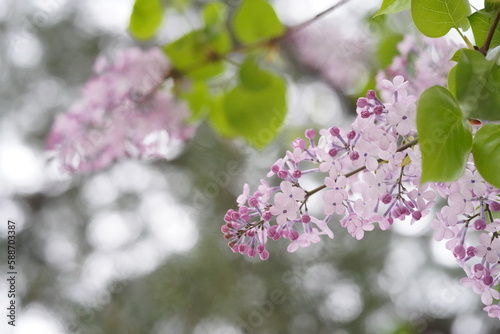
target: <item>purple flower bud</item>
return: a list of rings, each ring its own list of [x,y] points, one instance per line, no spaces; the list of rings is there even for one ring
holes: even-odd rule
[[[295,170],[292,175],[293,175],[294,178],[298,179],[302,176],[302,172],[299,170]]]
[[[369,99],[376,99],[377,97],[376,92],[373,90],[369,90],[367,93],[366,97]]]
[[[366,98],[358,98],[357,103],[356,102],[357,107],[361,108],[365,108],[363,107],[367,106],[368,102]]]
[[[328,153],[331,157],[335,157],[338,153],[338,150],[334,148],[331,148],[328,152]]]
[[[363,109],[365,110],[362,110],[360,114],[361,118],[368,118],[370,117],[370,113],[369,110]]]
[[[381,200],[384,204],[388,204],[392,201],[392,197],[391,195],[386,193],[382,196]]]
[[[472,268],[474,272],[481,272],[485,269],[483,265],[480,263],[474,264]]]
[[[470,246],[467,249],[467,256],[471,257],[475,256],[474,252],[475,248],[476,247]]]
[[[421,212],[417,210],[418,211],[413,211],[412,214],[413,219],[418,220],[420,220],[421,216],[422,218],[422,214]]]
[[[226,225],[222,225],[221,227],[221,231],[222,233],[226,233],[229,232],[229,227]]]
[[[278,165],[273,165],[271,168],[271,172],[274,172],[272,173],[277,174],[279,172],[280,168]]]
[[[486,227],[486,221],[485,223],[484,219],[478,218],[474,223],[474,228],[481,231],[485,229]]]
[[[305,224],[310,222],[311,220],[310,216],[306,214],[304,214],[303,216],[302,214],[301,221],[302,223],[306,223]]]
[[[277,175],[279,176],[277,177],[284,179],[288,176],[288,172],[284,170],[280,170]]]
[[[237,212],[233,212],[231,215],[231,220],[238,220],[240,218],[240,214]]]
[[[489,209],[492,211],[496,211],[494,212],[500,211],[500,203],[494,201],[490,201],[492,202],[489,202]]]
[[[252,197],[248,200],[249,205],[253,207],[257,207],[259,203],[257,199],[258,198]]]
[[[263,252],[265,250],[265,246],[263,244],[259,244],[256,249],[259,254]]]
[[[352,161],[358,160],[359,158],[359,153],[355,151],[354,151],[350,153],[349,156]]]
[[[489,275],[487,277],[486,275],[483,279],[483,283],[487,286],[490,286],[491,285],[493,281],[493,277]]]
[[[340,135],[340,129],[338,127],[334,126],[329,129],[329,131],[332,136],[336,137]]]
[[[271,212],[270,211],[266,211],[262,216],[262,219],[265,221],[270,221],[273,216]]]
[[[349,140],[353,140],[356,136],[356,132],[355,131],[351,131],[347,133],[347,137]]]
[[[257,256],[255,255],[257,254],[255,249],[249,249],[248,252],[248,256],[253,258],[253,257]]]
[[[255,231],[251,230],[249,230],[246,232],[246,236],[250,237],[250,238],[255,236]]]
[[[378,105],[374,107],[374,111],[375,115],[380,115],[382,114],[384,109],[381,105]]]
[[[248,246],[245,244],[240,244],[238,247],[238,251],[242,254],[246,254],[248,251]]]
[[[316,131],[313,129],[307,129],[305,132],[305,136],[310,139],[314,139],[314,138],[316,135]]]
[[[459,259],[463,259],[464,258],[466,253],[465,249],[462,245],[458,244],[460,245],[456,245],[453,251],[454,256]]]
[[[265,260],[264,261],[268,259],[269,257],[269,253],[268,251],[264,249],[262,253],[259,253],[259,258],[260,256],[261,260]]]
[[[293,241],[297,240],[299,238],[299,234],[298,231],[294,230],[292,230],[289,235],[289,239]]]

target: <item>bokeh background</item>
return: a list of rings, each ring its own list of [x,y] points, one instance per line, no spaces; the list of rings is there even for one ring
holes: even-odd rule
[[[347,96],[366,84],[374,65],[371,56],[374,30],[360,19],[380,2],[353,1],[349,6],[313,24],[301,37],[284,45],[280,66],[289,83],[289,115],[279,139],[263,151],[256,151],[237,140],[220,139],[206,124],[200,124],[195,138],[171,161],[122,161],[98,173],[66,176],[48,163],[43,143],[55,116],[67,110],[92,72],[92,65],[97,54],[135,45],[126,30],[133,0],[0,0],[0,200],[0,309],[7,305],[6,264],[7,218],[17,222],[18,315],[16,329],[6,325],[5,310],[0,317],[2,333],[31,334],[88,333],[92,334],[131,333],[173,334],[310,333],[441,333],[474,334],[500,332],[500,322],[486,317],[478,297],[458,282],[464,275],[441,245],[434,242],[428,220],[412,225],[398,224],[390,232],[372,231],[361,241],[355,241],[335,222],[335,238],[289,255],[285,242],[274,242],[270,247],[271,258],[264,262],[231,253],[220,231],[225,211],[235,206],[235,199],[246,182],[256,186],[272,164],[305,129],[348,125],[353,116],[353,100]],[[288,25],[299,23],[333,4],[329,1],[275,0],[273,4],[280,18]],[[193,1],[185,13],[170,12],[157,40],[163,43],[178,37],[200,23],[196,13],[204,1]],[[296,49],[306,42],[310,53],[319,55],[320,66],[305,66]],[[348,56],[336,53],[341,45],[352,48]],[[239,0],[228,0],[232,9]]]

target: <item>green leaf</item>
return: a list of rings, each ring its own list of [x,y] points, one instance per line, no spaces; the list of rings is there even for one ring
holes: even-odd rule
[[[484,5],[485,3],[485,7],[484,9],[488,12],[497,12],[499,7],[500,7],[500,3],[497,1],[491,1],[485,0]]]
[[[456,180],[463,174],[465,167],[472,145],[472,135],[470,126],[464,118],[457,101],[446,89],[440,86],[433,86],[422,93],[417,106],[417,125],[418,135],[422,157],[422,174],[421,183],[430,181],[443,182],[451,182]]]
[[[204,21],[206,26],[210,26],[223,25],[226,19],[227,15],[227,5],[221,2],[213,2],[209,3],[204,7],[203,12]]]
[[[252,145],[257,148],[262,148],[268,144],[273,140],[284,121],[286,113],[286,84],[283,79],[267,71],[260,69],[250,58],[243,63],[239,73],[240,83],[224,95],[220,108],[211,111],[210,120],[216,129],[223,135],[240,136],[244,138]],[[260,88],[256,88],[260,84],[264,85]],[[249,72],[253,69],[253,73]]]
[[[237,10],[233,20],[233,29],[237,40],[244,44],[254,43],[264,39],[268,39],[282,35],[286,30],[278,18],[272,6],[266,0],[243,0],[240,7]]]
[[[420,32],[429,37],[437,38],[445,35],[453,28],[461,28],[466,30],[470,27],[467,18],[470,13],[470,6],[467,0],[411,0],[411,12],[414,23]]]
[[[456,91],[456,75],[457,65],[455,65],[450,71],[448,75],[448,89],[452,95],[456,97],[457,96]]]
[[[481,10],[474,13],[468,17],[471,26],[475,41],[475,44],[480,48],[484,43],[496,14],[497,13],[490,13],[484,10]],[[500,43],[500,27],[497,26],[490,45],[490,48],[497,47]]]
[[[147,40],[153,38],[155,35],[162,22],[163,16],[163,9],[162,0],[136,0],[133,9],[130,19],[129,30],[133,37],[140,40]]]
[[[484,179],[493,186],[500,188],[500,174],[498,171],[498,166],[500,166],[500,124],[486,124],[477,132],[474,138],[473,148],[472,151],[476,168]]]
[[[233,137],[238,135],[232,127],[228,121],[225,109],[224,108],[224,95],[220,95],[212,98],[210,105],[210,110],[209,119],[210,123],[215,130],[222,136],[227,137]]]
[[[463,111],[468,118],[478,118],[476,119],[495,121],[500,120],[500,84],[500,66],[496,65],[493,61],[486,60],[483,55],[476,51],[463,49],[461,54],[459,64],[458,62],[455,78],[455,85],[456,95],[459,101]]]
[[[381,15],[390,14],[394,14],[400,12],[404,10],[410,9],[411,0],[383,0],[383,2],[379,10],[374,16],[375,17]]]
[[[246,88],[252,90],[260,90],[268,88],[273,82],[274,76],[266,71],[260,69],[254,61],[250,58],[249,58],[243,62],[240,68],[239,77],[241,84]]]
[[[169,57],[176,69],[193,78],[198,79],[206,79],[221,73],[224,69],[224,64],[220,61],[214,61],[213,58],[216,53],[206,34],[203,30],[195,30],[185,35],[179,39],[166,46],[164,50]]]
[[[191,85],[190,89],[186,91],[181,92],[180,96],[187,101],[192,112],[191,116],[190,121],[195,121],[207,114],[210,108],[211,98],[207,85],[205,81],[194,81]]]

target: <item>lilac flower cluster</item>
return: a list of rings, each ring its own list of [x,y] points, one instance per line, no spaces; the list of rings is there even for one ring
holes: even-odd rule
[[[464,285],[470,287],[476,293],[481,295],[481,301],[487,306],[483,309],[492,317],[500,318],[500,306],[498,302],[500,295],[498,289],[500,285],[500,233],[500,220],[497,214],[500,210],[500,190],[486,183],[476,170],[471,159],[467,165],[464,175],[458,181],[447,184],[434,184],[435,189],[442,197],[447,198],[447,205],[443,206],[431,224],[435,230],[434,238],[438,241],[445,240],[447,249],[452,252],[460,266],[464,269],[466,276],[461,281]]]
[[[264,179],[256,192],[250,192],[249,186],[245,184],[243,193],[237,198],[238,210],[230,209],[224,217],[225,224],[220,228],[233,251],[253,257],[257,255],[264,260],[268,259],[269,253],[266,248],[267,239],[289,239],[288,252],[320,242],[320,235],[335,237],[329,225],[333,216],[337,216],[341,225],[355,238],[359,240],[363,238],[365,231],[371,231],[377,226],[383,230],[388,230],[395,221],[417,221],[429,213],[435,199],[435,192],[425,186],[419,186],[421,160],[417,142],[414,137],[416,133],[415,124],[416,98],[407,93],[407,83],[400,75],[392,81],[384,80],[381,85],[393,96],[390,101],[381,101],[373,90],[357,101],[357,117],[348,131],[335,127],[320,130],[318,135],[312,128],[305,132],[306,139],[297,138],[292,144],[292,149],[272,165],[267,177],[274,177],[280,180],[279,186],[272,186]],[[323,216],[317,217],[310,214],[307,203],[309,198],[323,189]],[[324,184],[314,189],[305,189],[302,185],[304,178],[314,174],[323,175]]]
[[[112,63],[102,55],[97,59],[93,69],[96,75],[85,84],[82,98],[71,107],[68,113],[58,115],[47,139],[46,146],[64,169],[71,172],[77,171],[86,172],[102,169],[117,159],[124,157],[155,158],[166,157],[170,147],[177,142],[182,142],[191,137],[193,129],[185,124],[185,119],[190,115],[186,105],[174,99],[173,95],[161,87],[170,70],[169,62],[161,50],[156,48],[145,51],[138,48],[131,48],[120,51]]]
[[[419,96],[426,89],[435,85],[439,85],[446,86],[449,71],[456,64],[451,60],[456,50],[464,46],[454,44],[445,38],[430,38],[422,36],[405,35],[404,39],[399,43],[397,47],[399,54],[393,58],[391,65],[386,69],[377,74],[377,82],[381,83],[383,79],[391,78],[395,76],[400,75],[410,82],[408,90],[412,95]]]

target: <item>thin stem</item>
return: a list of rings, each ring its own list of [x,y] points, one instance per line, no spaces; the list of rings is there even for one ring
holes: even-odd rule
[[[457,28],[455,28],[455,29],[464,41],[469,49],[475,49],[474,47],[468,38]]]
[[[499,10],[491,26],[487,36],[483,45],[479,50],[483,55],[486,55],[487,51],[488,51],[493,37],[496,29],[500,20],[500,10]]]
[[[312,18],[298,25],[289,28],[283,37],[287,37],[292,34],[296,32],[305,28],[318,19],[322,17],[336,9],[349,2],[351,0],[341,0],[341,1],[334,5],[328,8],[322,12],[318,14]]]
[[[399,147],[396,152],[400,152],[406,150],[406,149],[415,145],[418,143],[418,138],[417,138],[412,141],[405,144]],[[326,188],[326,185],[322,185],[310,191],[306,191],[306,195],[305,200],[314,194]],[[366,169],[366,166],[362,166],[343,175],[347,178],[348,178]],[[377,160],[379,164],[383,163],[384,161],[383,159],[379,159]]]

